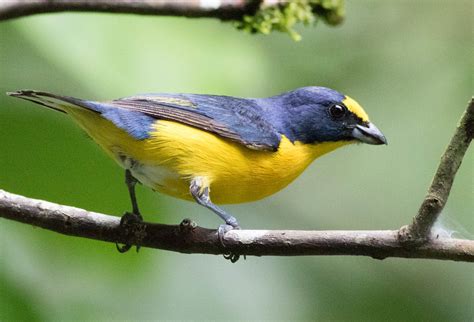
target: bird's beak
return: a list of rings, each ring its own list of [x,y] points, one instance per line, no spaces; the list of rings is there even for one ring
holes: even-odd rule
[[[365,143],[376,145],[387,144],[387,140],[381,131],[372,123],[368,121],[368,123],[361,125],[356,125],[352,132],[352,136],[358,140]]]

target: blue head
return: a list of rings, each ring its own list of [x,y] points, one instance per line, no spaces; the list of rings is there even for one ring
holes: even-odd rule
[[[305,143],[312,143],[346,141],[359,141],[371,144],[386,144],[386,140],[382,133],[370,122],[367,114],[358,103],[349,97],[329,88],[321,87],[304,87],[280,95],[265,99],[264,106],[266,106],[267,112],[275,123],[279,124],[279,130],[292,141],[299,141]]]

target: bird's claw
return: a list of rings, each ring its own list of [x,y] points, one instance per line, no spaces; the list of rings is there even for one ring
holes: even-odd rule
[[[223,256],[226,260],[230,260],[232,264],[236,262],[240,259],[240,255],[238,254],[236,254],[231,252],[227,254],[224,254]],[[244,254],[244,258],[245,260],[245,256]]]
[[[226,247],[224,243],[224,234],[234,229],[240,229],[240,227],[238,226],[234,227],[230,225],[226,224],[223,224],[218,227],[217,232],[219,241],[222,247]]]
[[[119,253],[124,253],[130,250],[133,246],[134,245],[129,244],[119,245],[117,242],[116,244],[116,248]],[[139,246],[137,246],[137,253],[139,250]]]
[[[237,223],[235,226],[227,224],[223,224],[218,227],[217,232],[219,241],[223,248],[227,248],[224,242],[224,234],[228,232],[235,229],[240,230],[240,225],[239,227]],[[223,255],[225,259],[229,260],[233,263],[237,262],[240,258],[240,254],[235,253],[231,251],[230,251]],[[245,256],[244,254],[244,258],[245,260]]]
[[[141,228],[140,224],[144,221],[140,214],[131,213],[127,211],[121,218],[120,222],[120,226],[123,230],[125,235],[129,235],[131,233],[138,235]],[[128,244],[120,245],[116,242],[116,247],[119,253],[124,253],[130,250],[133,246],[133,244]],[[136,248],[137,253],[141,246],[137,243]],[[139,239],[141,238],[136,238]]]

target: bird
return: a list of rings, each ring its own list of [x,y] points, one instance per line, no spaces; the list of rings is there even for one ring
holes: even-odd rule
[[[132,205],[132,212],[126,212],[122,218],[121,225],[128,220],[142,220],[135,193],[135,186],[138,182],[158,192],[182,199],[194,201],[215,213],[225,222],[218,227],[217,233],[222,243],[225,233],[240,226],[236,218],[217,205],[256,201],[276,193],[292,182],[316,159],[340,147],[355,143],[365,143],[375,145],[388,144],[385,136],[370,120],[363,108],[352,98],[332,89],[318,86],[308,86],[265,98],[243,98],[219,95],[154,93],[137,95],[106,101],[92,101],[35,90],[20,90],[6,93],[13,97],[21,98],[69,115],[97,144],[125,170],[125,179]],[[121,252],[129,250],[132,246],[127,244],[116,248]]]

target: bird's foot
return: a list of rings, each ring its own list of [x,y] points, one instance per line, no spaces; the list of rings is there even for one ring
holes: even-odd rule
[[[239,229],[241,228],[237,225],[238,226],[234,226],[227,224],[223,224],[218,227],[217,232],[219,241],[222,246],[223,247],[225,248],[226,246],[224,242],[224,235],[228,232],[235,229]]]
[[[229,224],[223,224],[218,227],[217,231],[219,240],[223,248],[227,248],[224,242],[224,234],[228,232],[235,229],[239,230],[241,226],[239,226],[236,221],[235,225]],[[237,262],[239,259],[241,255],[233,252],[229,251],[223,255],[224,258],[231,261],[233,263]],[[244,259],[246,259],[245,255],[244,254]]]
[[[126,212],[121,218],[120,223],[120,227],[123,231],[123,235],[128,236],[132,236],[133,244],[128,244],[120,245],[116,242],[116,248],[120,253],[124,253],[128,251],[132,248],[135,243],[136,247],[136,251],[138,252],[140,248],[140,243],[144,236],[145,232],[145,226],[141,224],[143,223],[143,218],[139,213],[135,214],[135,213]]]

